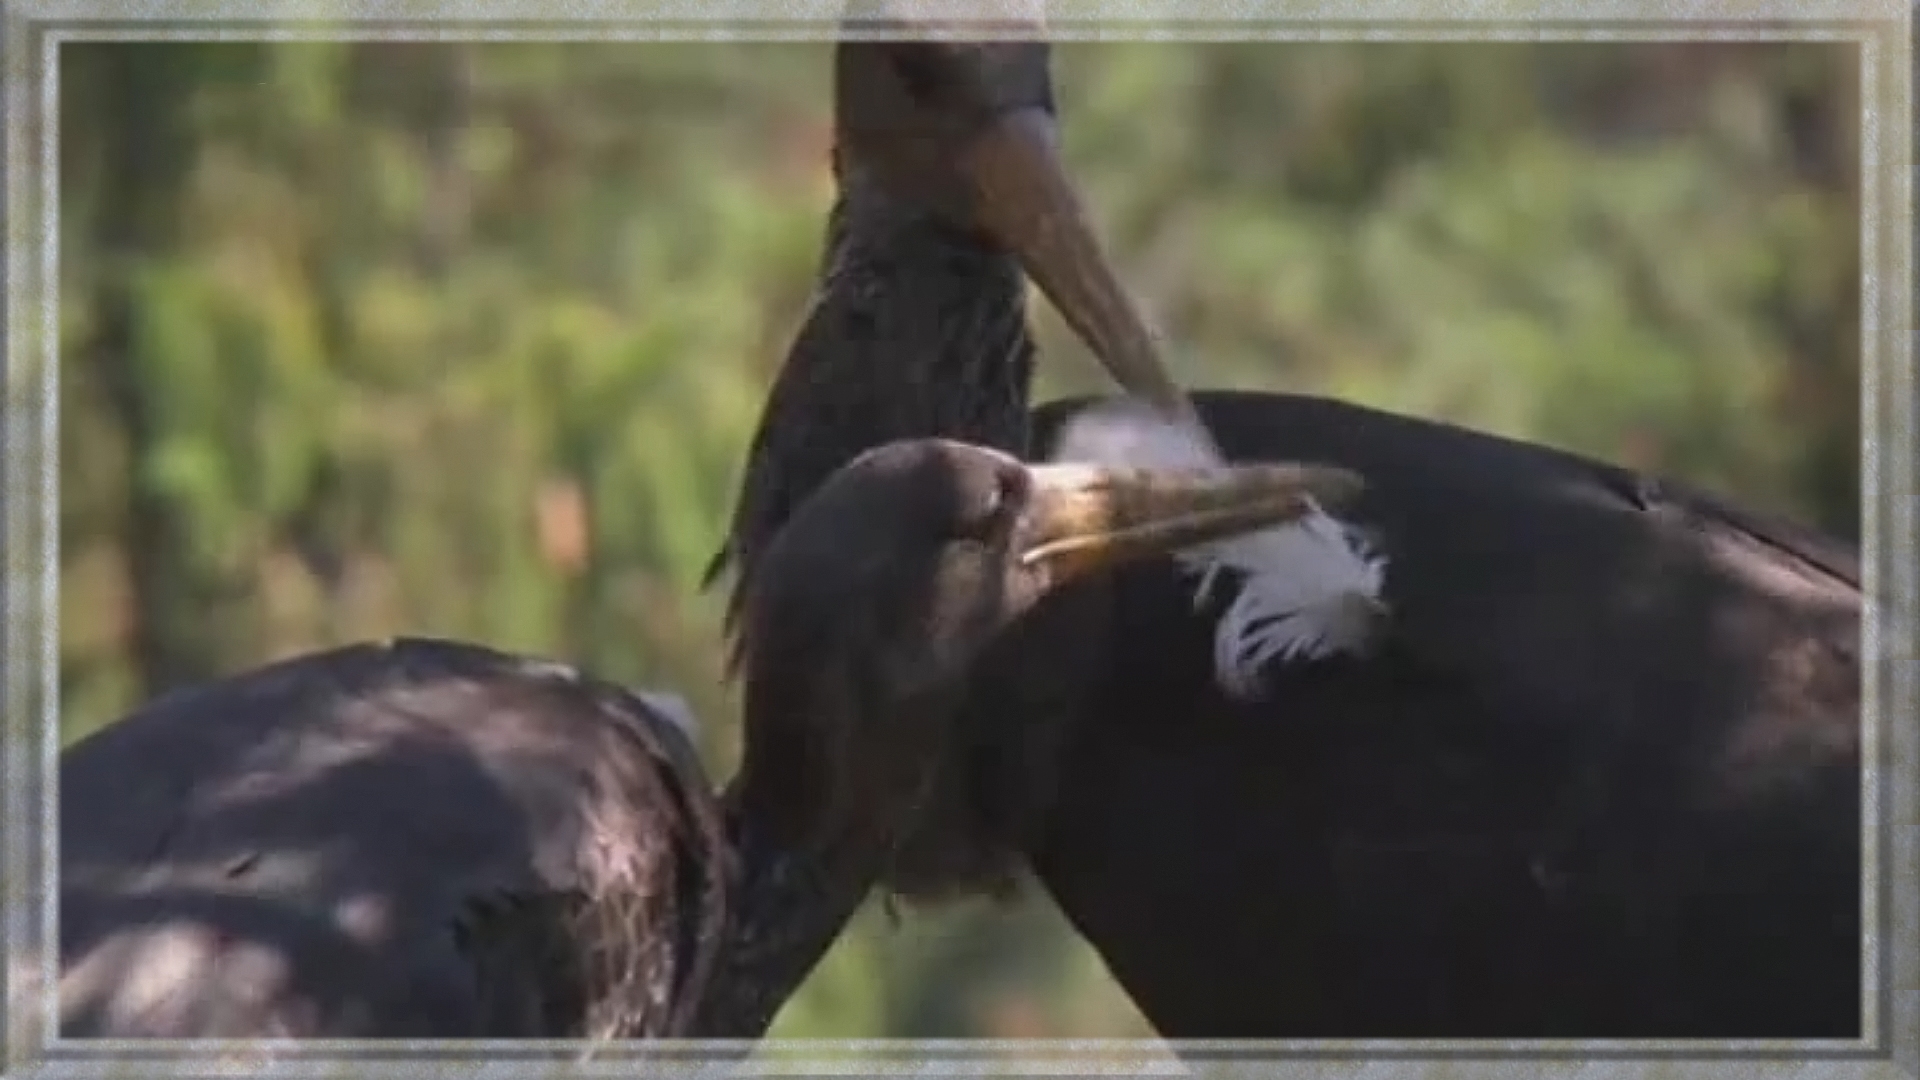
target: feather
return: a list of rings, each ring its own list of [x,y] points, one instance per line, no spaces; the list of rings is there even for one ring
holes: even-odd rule
[[[1207,602],[1225,572],[1238,575],[1239,589],[1215,631],[1215,674],[1224,692],[1245,701],[1262,694],[1261,672],[1274,660],[1310,660],[1363,650],[1384,607],[1381,599],[1386,563],[1384,556],[1372,550],[1358,530],[1316,507],[1297,521],[1249,535],[1185,549],[1174,557],[1181,568],[1197,576],[1195,608]],[[1143,403],[1124,398],[1082,410],[1063,427],[1052,453],[1053,459],[1156,466],[1208,468],[1221,464],[1222,457],[1205,429],[1165,419]]]

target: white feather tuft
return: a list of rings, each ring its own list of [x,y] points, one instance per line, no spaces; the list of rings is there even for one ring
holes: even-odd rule
[[[1224,570],[1241,574],[1240,589],[1215,630],[1215,673],[1224,692],[1242,700],[1258,697],[1262,690],[1261,673],[1270,661],[1319,658],[1362,649],[1370,639],[1380,611],[1386,559],[1368,549],[1356,530],[1316,507],[1300,520],[1253,534],[1188,549],[1175,556],[1182,567],[1199,575],[1194,604],[1204,605]],[[1169,467],[1211,468],[1222,460],[1208,432],[1169,421],[1139,402],[1121,398],[1082,410],[1064,426],[1052,454],[1054,459]]]

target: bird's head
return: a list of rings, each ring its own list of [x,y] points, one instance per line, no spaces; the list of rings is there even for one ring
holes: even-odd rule
[[[1048,42],[1041,40],[958,40],[953,35],[980,32],[979,24],[945,24],[917,12],[904,0],[856,0],[844,23],[864,36],[838,44],[835,59],[835,164],[843,190],[870,189],[898,203],[934,211],[954,226],[979,231],[1012,255],[1122,388],[1172,417],[1189,417],[1191,406],[1160,358],[1152,335],[1112,270],[1059,151]],[[1044,27],[1035,13],[995,19],[991,27],[1010,36],[1036,36]]]
[[[1346,499],[1360,486],[1357,476],[1340,470],[1275,464],[1167,471],[1072,464],[1029,465],[995,450],[939,439],[920,439],[873,448],[837,472],[800,507],[769,546],[745,603],[738,646],[745,693],[746,745],[738,792],[758,825],[784,845],[880,851],[908,826],[948,741],[944,730],[972,662],[996,635],[1056,587],[1107,567],[1292,520],[1317,499]]]

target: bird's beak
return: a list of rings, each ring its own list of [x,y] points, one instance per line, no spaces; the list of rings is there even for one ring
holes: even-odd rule
[[[961,156],[961,167],[973,190],[977,220],[1004,246],[1018,256],[1026,272],[1124,391],[1148,402],[1172,420],[1194,420],[1191,403],[1165,367],[1147,325],[1112,270],[1060,155],[1055,120],[1044,109],[1024,108],[1002,114],[969,141]]]
[[[1228,538],[1294,520],[1319,505],[1327,508],[1350,502],[1364,487],[1360,475],[1340,468],[1307,465],[1255,464],[1197,469],[1107,467],[1076,463],[1031,466],[1030,543],[1019,554],[1024,565],[1044,564],[1056,582],[1115,565]]]

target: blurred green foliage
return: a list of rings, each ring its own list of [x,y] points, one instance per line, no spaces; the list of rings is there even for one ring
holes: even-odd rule
[[[404,632],[465,637],[572,658],[611,678],[679,689],[708,721],[705,747],[719,777],[731,770],[736,703],[720,677],[717,605],[695,582],[719,535],[757,407],[808,296],[829,198],[826,46],[368,43],[66,44],[62,56],[62,705],[69,741],[159,690],[331,642]],[[1851,47],[1810,44],[1077,44],[1056,54],[1066,144],[1129,279],[1177,346],[1189,382],[1316,391],[1525,437],[1688,478],[1856,537],[1858,517],[1856,109]],[[1015,908],[863,915],[778,1022],[785,1036],[1135,1035],[1146,1027],[1050,904],[1032,897]],[[1093,366],[1044,308],[1038,315],[1049,391],[1104,388]]]

